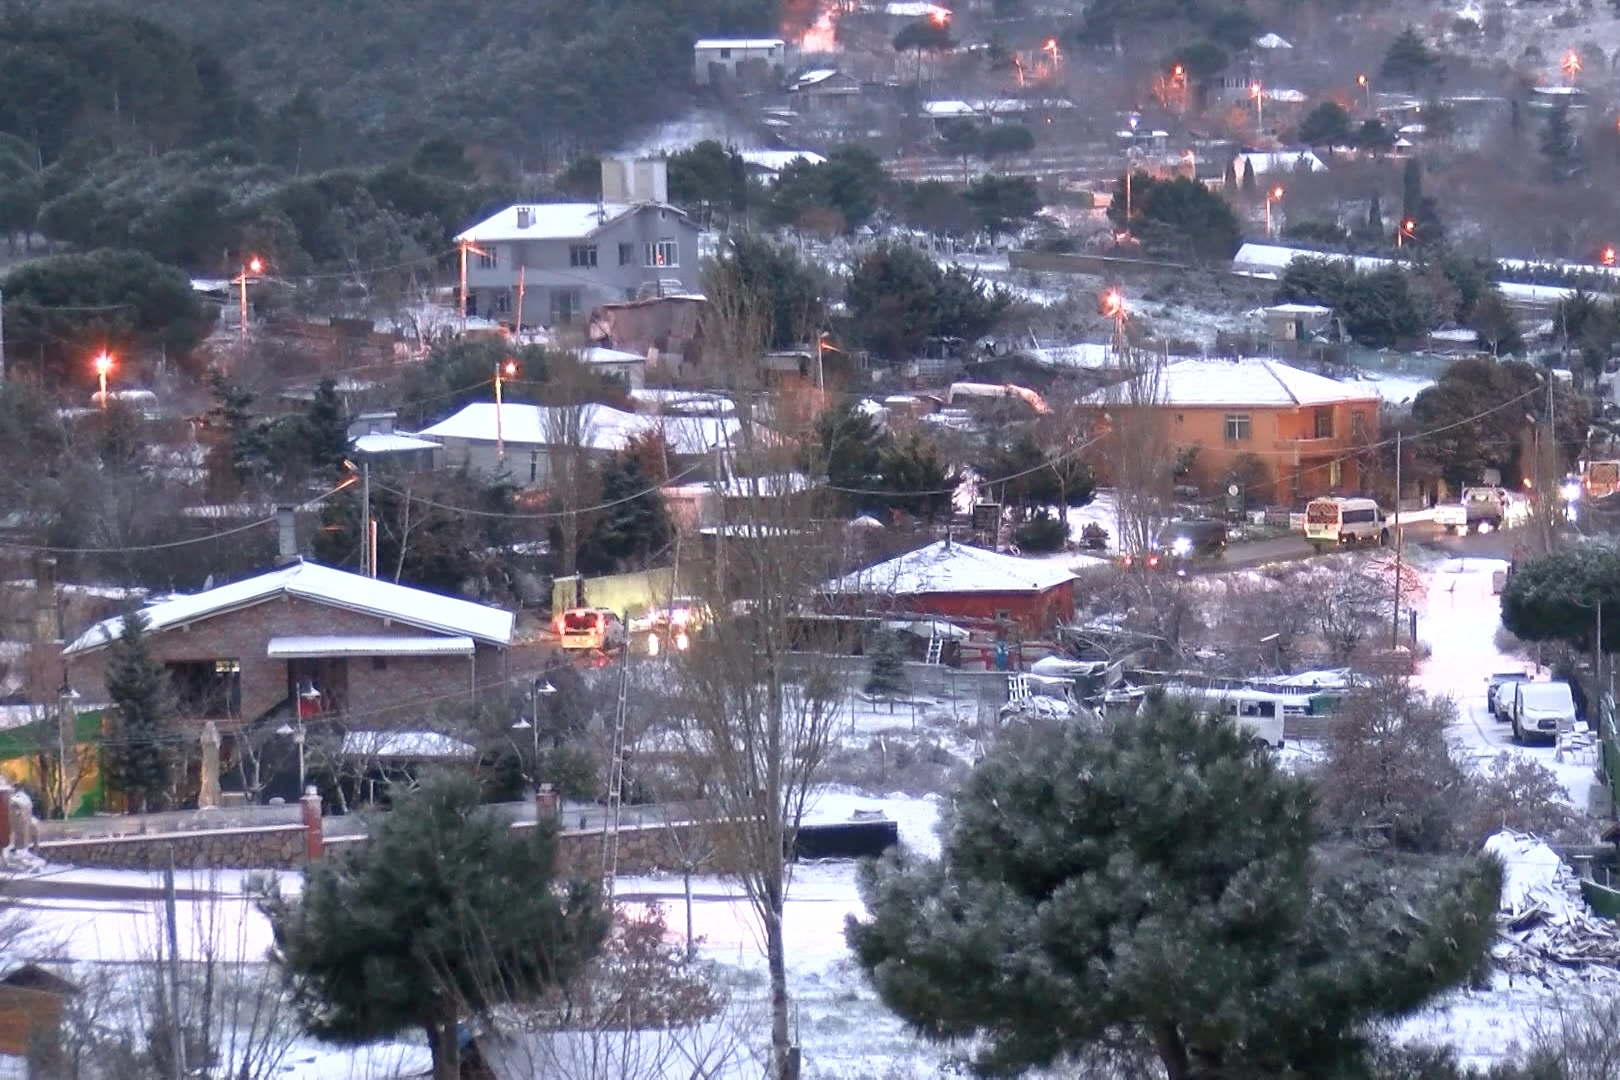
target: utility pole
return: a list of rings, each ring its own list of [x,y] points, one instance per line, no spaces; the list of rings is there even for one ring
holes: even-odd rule
[[[1403,547],[1404,529],[1401,513],[1403,434],[1397,430],[1396,444],[1394,509],[1395,507],[1395,549],[1394,600],[1392,622],[1392,648],[1398,648],[1399,642],[1401,595],[1403,571]]]
[[[375,578],[377,566],[376,551],[376,530],[371,511],[371,498],[369,476],[369,459],[363,457],[361,466],[362,472],[362,484],[363,520],[365,531],[365,543],[364,562],[367,576]]]
[[[523,308],[525,292],[525,284],[526,266],[520,265],[519,272],[515,318],[515,334],[521,334],[523,329]]]

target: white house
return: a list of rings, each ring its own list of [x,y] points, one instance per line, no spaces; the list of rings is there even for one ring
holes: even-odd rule
[[[786,43],[781,38],[714,38],[697,40],[694,44],[695,77],[698,85],[708,85],[732,79],[758,80],[772,75],[779,76],[784,72],[786,57]]]
[[[1231,169],[1241,183],[1246,167],[1251,167],[1255,177],[1289,173],[1315,173],[1327,171],[1327,166],[1310,149],[1265,151],[1243,151],[1234,156]]]

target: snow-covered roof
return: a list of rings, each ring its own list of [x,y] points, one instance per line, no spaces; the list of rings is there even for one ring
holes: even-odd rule
[[[1222,359],[1186,359],[1169,363],[1157,371],[1156,401],[1167,406],[1190,407],[1276,407],[1289,408],[1376,399],[1377,393],[1267,359],[1226,360]],[[1093,397],[1100,402],[1109,400],[1106,390]]]
[[[671,450],[683,454],[701,454],[733,443],[741,424],[733,418],[640,415],[601,405],[582,406],[578,431],[582,446],[605,451],[619,450],[634,436],[653,430],[661,430]],[[501,406],[500,440],[510,446],[543,446],[559,444],[561,433],[572,424],[561,408],[509,403]],[[493,403],[472,403],[446,419],[418,433],[422,436],[437,439],[457,439],[493,443],[497,440],[496,407]]]
[[[687,415],[730,415],[736,412],[736,403],[724,395],[710,392],[657,388],[638,388],[630,391],[628,396],[639,411],[658,412],[670,412]]]
[[[740,38],[736,39],[717,38],[699,39],[694,42],[694,50],[710,50],[726,48],[752,50],[779,48],[784,47],[785,41],[777,38],[761,39]]]
[[[1254,45],[1258,48],[1269,50],[1286,49],[1293,49],[1291,43],[1274,33],[1268,33],[1254,40]]]
[[[1263,309],[1265,314],[1293,315],[1332,315],[1332,308],[1320,305],[1293,303],[1285,303],[1271,306]]]
[[[826,163],[825,157],[812,151],[800,150],[745,150],[737,152],[747,165],[773,173],[778,172],[797,161],[804,161],[814,166]]]
[[[1449,328],[1431,331],[1429,336],[1432,341],[1443,342],[1455,344],[1471,344],[1478,341],[1478,331],[1466,328]]]
[[[951,12],[948,8],[923,0],[892,0],[884,4],[883,11],[888,16],[898,18],[950,18]]]
[[[177,628],[285,595],[392,620],[405,625],[503,646],[510,644],[514,619],[512,612],[309,562],[298,562],[283,568],[198,593],[174,597],[147,606],[142,610],[153,633]],[[97,622],[63,651],[66,656],[105,647],[122,633],[121,616]]]
[[[1113,352],[1109,345],[1097,343],[1078,343],[1069,345],[1026,349],[1022,352],[1042,364],[1057,367],[1080,368],[1101,368],[1109,365]]]
[[[938,100],[924,103],[923,108],[925,114],[933,118],[949,118],[1020,112],[1025,111],[1028,107],[1028,102],[1018,99],[1004,99],[1000,100]]]
[[[1239,152],[1234,158],[1233,167],[1240,180],[1247,166],[1251,166],[1254,174],[1258,176],[1270,173],[1295,172],[1327,172],[1327,167],[1309,148],[1298,150],[1258,151]]]
[[[1058,562],[1026,560],[946,539],[824,584],[821,591],[826,594],[878,594],[909,595],[943,593],[1017,593],[1044,592],[1074,579],[1076,575]]]
[[[455,237],[457,242],[481,243],[536,239],[570,239],[587,237],[605,225],[631,212],[635,207],[627,204],[613,203],[580,202],[576,203],[523,204],[511,206],[472,226]],[[529,224],[525,227],[519,225],[520,210]]]
[[[1307,100],[1307,95],[1301,91],[1289,88],[1272,88],[1263,90],[1264,97],[1268,100],[1286,104],[1299,104]]]
[[[476,748],[467,743],[436,732],[384,731],[352,731],[345,733],[341,752],[345,757],[384,759],[411,759],[416,760],[470,758],[476,756]]]
[[[358,436],[352,440],[353,449],[360,454],[376,454],[435,449],[439,448],[440,444],[401,433],[377,433]]]
[[[472,638],[465,636],[303,635],[271,638],[267,647],[267,657],[274,659],[325,657],[415,656],[471,656],[475,651],[475,644]]]
[[[576,356],[581,363],[589,365],[605,365],[645,363],[646,357],[640,354],[597,346],[593,346],[576,352]]]
[[[802,90],[817,85],[830,79],[839,74],[838,69],[817,69],[802,73],[795,81],[792,87],[793,90]]]

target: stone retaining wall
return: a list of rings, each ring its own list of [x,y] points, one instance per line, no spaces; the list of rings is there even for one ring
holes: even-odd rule
[[[303,824],[289,824],[236,829],[204,830],[65,840],[41,841],[34,847],[37,854],[49,862],[77,866],[153,871],[167,868],[172,851],[175,867],[183,869],[239,868],[246,869],[296,869],[305,865],[307,834]]]

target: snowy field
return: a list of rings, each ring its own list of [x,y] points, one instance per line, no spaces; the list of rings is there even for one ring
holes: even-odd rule
[[[883,1080],[939,1075],[949,1051],[919,1042],[881,1007],[848,956],[842,937],[845,919],[860,912],[853,863],[831,862],[796,866],[787,909],[788,963],[808,1077]],[[1470,559],[1437,562],[1423,569],[1428,588],[1420,614],[1419,635],[1433,650],[1417,678],[1425,689],[1457,700],[1456,747],[1468,758],[1482,762],[1497,754],[1524,754],[1555,770],[1577,807],[1587,807],[1595,780],[1591,760],[1555,762],[1553,748],[1512,746],[1506,727],[1489,718],[1482,695],[1488,674],[1518,665],[1500,656],[1493,642],[1500,619],[1490,577],[1503,563]],[[1489,990],[1460,993],[1400,1027],[1400,1038],[1455,1045],[1473,1064],[1484,1065],[1512,1052],[1534,1018],[1553,1006],[1560,995],[1539,985],[1511,985],[1504,975]],[[89,960],[133,960],[150,955],[158,922],[154,904],[78,901],[32,906],[39,953]],[[694,881],[691,919],[703,956],[724,966],[741,1008],[764,1008],[763,962],[751,911],[736,884],[713,877]],[[229,954],[258,957],[269,944],[269,928],[244,895],[245,873],[181,876],[179,886],[220,892],[220,902],[180,902],[181,949],[194,956],[212,921]],[[409,1045],[383,1046],[361,1053],[300,1042],[288,1062],[288,1080],[381,1080],[426,1067],[426,1049]],[[897,823],[903,842],[922,853],[937,854],[941,797],[868,796],[842,788],[820,792],[811,819],[846,821],[855,810],[880,810]],[[624,902],[660,904],[673,934],[688,925],[682,882],[677,876],[620,878],[616,892]],[[912,727],[912,710],[861,702],[854,708],[846,740],[856,745],[884,731]],[[158,875],[82,870],[46,872],[86,884],[159,884]],[[921,706],[917,723],[944,733],[963,716],[950,717],[946,702]],[[953,755],[969,756],[971,743],[947,737]]]

